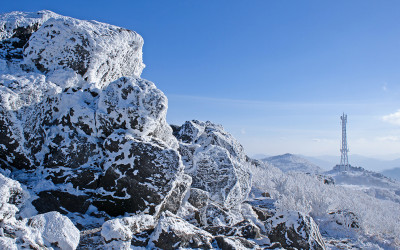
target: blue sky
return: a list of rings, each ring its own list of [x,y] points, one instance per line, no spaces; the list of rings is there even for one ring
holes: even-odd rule
[[[76,18],[102,21],[134,30],[144,37],[144,61],[147,66],[141,77],[153,81],[169,98],[169,108],[167,118],[170,123],[179,124],[191,119],[208,120],[221,124],[243,144],[248,154],[263,154],[272,155],[290,152],[308,155],[339,155],[340,135],[340,114],[345,111],[348,115],[348,137],[350,153],[370,156],[383,155],[400,158],[400,72],[400,1],[392,1],[206,1],[78,1],[3,1],[0,12],[8,12],[13,10],[30,11],[45,9]]]

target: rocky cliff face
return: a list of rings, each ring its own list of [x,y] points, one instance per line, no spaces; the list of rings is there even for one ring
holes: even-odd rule
[[[180,127],[174,126],[174,130],[166,123],[167,98],[152,82],[139,78],[144,66],[142,59],[143,38],[133,31],[94,21],[84,21],[58,15],[48,10],[35,13],[14,12],[0,16],[0,172],[0,247],[9,248],[24,247],[43,248],[56,246],[62,249],[73,249],[78,247],[87,248],[127,248],[131,246],[154,247],[169,249],[181,247],[257,247],[257,243],[248,239],[268,239],[265,221],[269,212],[244,203],[251,189],[250,161],[240,144],[220,126],[210,122],[190,121]],[[259,219],[257,213],[264,214]]]

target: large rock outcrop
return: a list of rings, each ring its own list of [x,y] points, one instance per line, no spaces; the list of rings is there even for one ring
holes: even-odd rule
[[[40,213],[56,210],[65,214],[72,212],[84,213],[92,206],[113,216],[129,213],[145,213],[153,215],[165,210],[176,212],[191,182],[191,178],[184,174],[184,169],[178,149],[178,143],[166,121],[167,98],[152,82],[139,78],[144,65],[142,61],[143,38],[133,31],[94,21],[84,21],[58,15],[49,11],[42,11],[35,13],[13,12],[0,17],[0,151],[1,167],[12,171],[25,172],[23,180],[38,197],[32,203]]]

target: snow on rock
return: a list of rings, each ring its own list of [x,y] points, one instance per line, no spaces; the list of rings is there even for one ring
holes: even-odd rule
[[[171,147],[176,148],[178,147],[176,139],[172,135],[172,130],[166,121],[166,115],[168,104],[166,96],[151,82],[144,79],[123,77],[108,85],[100,94],[96,112],[96,125],[98,137],[108,137],[114,130],[121,129],[128,130],[138,136],[150,136],[158,138],[166,142]]]
[[[198,209],[200,209],[208,205],[209,201],[209,193],[203,190],[195,188],[191,188],[190,191],[190,195],[188,199],[188,202],[193,206]]]
[[[54,245],[62,249],[75,249],[78,245],[80,237],[80,233],[68,217],[64,216],[57,212],[53,212],[37,215],[26,219],[17,219],[15,216],[19,209],[30,196],[21,186],[19,182],[6,177],[0,174],[0,249],[17,249],[29,247],[36,248],[50,247]]]
[[[215,237],[215,240],[219,249],[233,249],[237,250],[252,249],[261,249],[255,242],[247,240],[243,238],[239,237],[233,237],[217,236],[219,237]]]
[[[162,249],[194,248],[211,249],[212,247],[211,243],[213,238],[211,234],[201,229],[196,227],[182,219],[167,211],[162,214],[154,231],[151,237],[149,245],[151,247],[156,247]]]
[[[266,226],[268,229],[268,236],[271,242],[279,242],[281,246],[285,248],[292,247],[300,249],[326,249],[325,244],[320,234],[318,226],[311,217],[304,214],[300,212],[290,211],[285,211],[283,212],[278,212],[271,218],[266,221]]]
[[[23,47],[29,39],[32,33],[37,31],[40,26],[50,18],[60,18],[61,16],[50,11],[44,10],[33,13],[15,11],[13,12],[4,14],[0,16],[0,58],[4,58],[9,60],[14,59],[22,59]]]
[[[222,126],[208,122],[194,121],[188,121],[180,127],[175,127],[174,135],[180,140],[180,150],[185,167],[185,172],[190,175],[193,179],[192,187],[200,189],[209,192],[211,200],[229,209],[236,206],[246,199],[250,191],[251,185],[251,176],[248,169],[249,164],[243,148],[229,133],[225,132]]]
[[[6,177],[0,173],[0,222],[9,219],[13,218],[18,211],[20,206],[22,205],[29,196],[27,192],[23,190],[19,182]]]
[[[34,13],[15,12],[0,16],[0,73],[0,150],[1,168],[8,169],[33,192],[33,204],[39,213],[58,211],[64,214],[73,213],[86,213],[91,205],[97,206],[99,213],[106,212],[113,216],[125,214],[126,212],[155,214],[165,210],[176,212],[191,183],[191,178],[184,174],[184,168],[178,150],[178,143],[166,121],[167,98],[152,82],[138,78],[144,66],[142,59],[143,39],[137,33],[118,27],[93,21],[83,21],[58,15],[47,10]]]
[[[153,229],[156,223],[154,217],[149,215],[136,215],[136,216],[120,218],[115,219],[105,222],[102,226],[101,234],[103,238],[106,242],[115,241],[113,240],[120,241],[129,241],[132,239],[133,235],[141,232],[145,230]]]
[[[75,249],[78,245],[80,237],[80,232],[68,218],[69,217],[64,216],[57,212],[51,212],[43,214],[37,215],[29,219],[27,224],[31,232],[34,237],[43,238],[36,241],[43,241],[44,245],[49,247],[53,244],[63,249]]]
[[[190,186],[190,179],[183,178],[183,166],[180,160],[179,154],[176,150],[169,148],[160,141],[153,139],[148,141],[144,141],[133,137],[129,134],[119,133],[114,133],[108,137],[104,143],[105,159],[104,167],[106,171],[103,178],[99,182],[99,191],[98,195],[101,195],[95,203],[96,206],[112,215],[122,214],[125,212],[130,212],[145,211],[150,214],[155,214],[158,205],[160,205],[169,198],[177,198],[178,208],[187,188]],[[186,186],[181,190],[177,190],[180,184]],[[167,196],[171,192],[175,192],[175,197]]]
[[[24,49],[24,58],[25,62],[28,66],[35,67],[40,71],[46,73],[60,69],[71,69],[80,75],[87,81],[100,88],[117,79],[123,76],[135,76],[139,77],[144,67],[142,60],[142,54],[143,38],[135,32],[115,26],[94,21],[84,21],[66,17],[60,18],[53,18],[42,24],[38,30],[32,34]]]
[[[19,249],[33,248],[34,249],[45,249],[56,246],[63,250],[76,249],[79,243],[80,237],[80,232],[74,225],[69,218],[57,212],[50,212],[43,214],[37,215],[27,219],[9,221],[1,223],[2,233],[3,240],[0,240],[0,244],[8,244],[11,249],[16,247]]]

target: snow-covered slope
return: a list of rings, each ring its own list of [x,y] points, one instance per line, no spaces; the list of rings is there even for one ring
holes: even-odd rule
[[[291,154],[287,154],[269,157],[262,159],[261,161],[272,165],[280,169],[284,172],[295,171],[295,172],[314,173],[319,173],[323,171],[321,168],[307,160],[299,156]]]
[[[332,177],[337,185],[343,186],[347,188],[364,191],[366,193],[378,199],[390,200],[395,202],[400,203],[400,182],[375,172],[366,170],[361,167],[352,167],[351,165],[349,171],[340,171],[339,167],[337,166],[330,171],[325,172],[325,175]]]
[[[350,188],[347,186],[327,184],[316,175],[311,175],[298,172],[284,172],[270,165],[252,165],[253,181],[253,187],[250,197],[253,203],[260,204],[264,207],[275,207],[279,211],[295,210],[311,216],[319,227],[322,236],[328,249],[398,249],[400,245],[400,226],[398,222],[400,218],[400,204],[390,199],[381,199],[367,193],[362,190]]]

